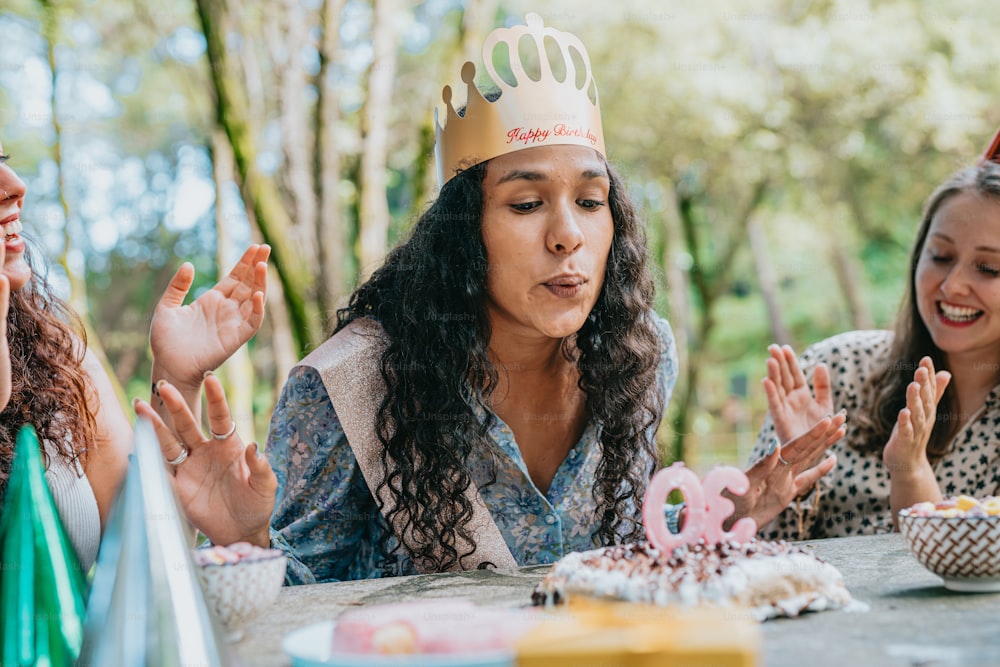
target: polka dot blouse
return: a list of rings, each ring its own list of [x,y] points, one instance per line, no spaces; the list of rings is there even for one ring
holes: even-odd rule
[[[834,336],[807,349],[798,361],[810,384],[815,365],[824,361],[830,370],[834,410],[847,409],[847,434],[827,451],[837,455],[837,466],[804,498],[794,502],[778,517],[758,531],[761,538],[795,540],[884,533],[892,531],[889,473],[881,461],[881,450],[865,454],[849,446],[861,437],[857,420],[851,417],[871,406],[865,404],[865,384],[887,361],[893,336],[890,331],[855,331]],[[958,431],[945,456],[933,465],[943,495],[967,494],[979,497],[1000,493],[1000,388],[1000,384],[989,393],[983,409],[968,418]],[[756,461],[764,455],[774,436],[773,424],[769,414],[755,444],[752,460]]]

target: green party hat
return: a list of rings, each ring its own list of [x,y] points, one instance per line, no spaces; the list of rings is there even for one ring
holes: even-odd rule
[[[5,496],[0,528],[0,664],[14,666],[45,664],[57,667],[72,665],[79,655],[82,644],[86,586],[84,575],[63,527],[45,478],[39,440],[33,426],[25,425],[18,433],[15,445],[14,461]]]

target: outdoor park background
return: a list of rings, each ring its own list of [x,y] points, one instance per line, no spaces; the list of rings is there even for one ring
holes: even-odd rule
[[[444,83],[458,84],[461,62],[478,61],[483,36],[495,26],[522,22],[525,11],[538,11],[548,25],[577,34],[587,46],[598,83],[609,155],[643,210],[658,271],[658,310],[672,322],[680,346],[681,374],[660,439],[668,457],[684,456],[694,467],[744,460],[766,409],[760,382],[770,341],[790,342],[798,350],[840,330],[890,326],[902,292],[909,249],[924,198],[955,169],[975,161],[1000,124],[1000,18],[994,0],[853,2],[833,0],[666,1],[378,0],[5,0],[0,15],[0,136],[12,166],[30,186],[21,221],[54,282],[84,318],[127,398],[148,396],[148,327],[155,300],[182,259],[197,266],[197,290],[211,285],[252,239],[273,245],[267,322],[248,348],[221,371],[245,439],[263,439],[277,392],[292,364],[326,337],[332,312],[435,195],[432,112]]]

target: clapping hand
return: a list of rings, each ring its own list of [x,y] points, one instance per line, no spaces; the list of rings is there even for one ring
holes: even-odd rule
[[[833,414],[833,404],[829,371],[826,365],[821,363],[815,366],[812,389],[807,382],[791,346],[770,345],[768,349],[771,355],[767,362],[768,374],[763,383],[772,420],[780,442],[788,442],[805,433],[822,418]]]
[[[185,262],[174,275],[154,311],[150,334],[150,343],[154,360],[154,379],[166,379],[182,390],[197,391],[206,372],[215,370],[256,333],[263,320],[266,291],[267,261],[270,251],[268,245],[251,245],[231,272],[189,305],[182,305],[194,280],[194,267]]]
[[[932,359],[924,356],[914,374],[914,380],[906,388],[906,407],[899,412],[896,424],[888,442],[883,451],[883,461],[894,480],[908,477],[915,473],[923,473],[930,470],[927,454],[927,446],[936,421],[937,406],[951,378],[949,371],[939,371],[935,373]]]
[[[776,443],[768,453],[749,468],[746,472],[750,485],[748,492],[742,496],[731,496],[736,508],[732,520],[744,517],[752,517],[760,528],[773,519],[795,499],[809,491],[822,476],[830,472],[836,463],[836,457],[832,455],[814,464],[827,448],[845,435],[846,414],[842,411],[834,416],[821,419],[805,432],[783,445]]]
[[[159,382],[158,392],[165,409],[172,419],[175,428],[172,432],[153,408],[144,401],[135,401],[136,414],[152,422],[170,473],[171,483],[190,522],[216,544],[226,545],[239,541],[247,541],[260,546],[268,546],[270,517],[274,507],[277,479],[266,459],[258,453],[256,444],[245,445],[236,431],[221,383],[214,375],[208,374],[204,383],[210,434],[206,437],[181,393],[168,382]]]

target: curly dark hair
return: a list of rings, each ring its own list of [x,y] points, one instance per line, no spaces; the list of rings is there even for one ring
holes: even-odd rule
[[[22,425],[33,424],[41,441],[48,441],[43,451],[47,462],[49,455],[54,454],[72,463],[75,459],[85,464],[87,448],[94,442],[96,430],[94,417],[88,409],[87,398],[93,389],[82,367],[86,346],[85,332],[79,320],[66,303],[54,295],[44,274],[36,270],[26,251],[26,258],[32,266],[32,277],[22,288],[11,293],[7,329],[7,336],[11,359],[12,395],[6,407],[0,414],[0,503],[5,492],[13,461],[15,438]]]
[[[389,340],[381,358],[381,373],[388,389],[376,417],[376,430],[383,444],[384,481],[375,497],[388,485],[396,506],[388,517],[390,525],[403,525],[404,546],[414,560],[439,570],[456,569],[470,553],[458,553],[457,537],[475,544],[466,526],[474,510],[462,492],[472,483],[465,464],[472,450],[484,445],[493,417],[487,403],[499,376],[487,353],[492,330],[487,310],[487,256],[481,228],[487,161],[462,171],[442,187],[439,197],[417,221],[408,239],[389,253],[383,266],[352,294],[348,307],[338,310],[336,332],[357,318],[371,318],[381,324]],[[588,416],[602,426],[602,459],[597,471],[593,492],[600,524],[594,546],[639,538],[642,529],[638,510],[657,461],[654,430],[663,413],[664,399],[654,388],[661,343],[652,317],[653,289],[643,227],[618,175],[609,166],[610,184],[609,205],[615,227],[604,283],[594,309],[576,336],[563,340],[563,353],[579,367],[579,386],[585,393]],[[489,416],[484,424],[476,417],[477,409]],[[380,548],[388,556],[388,535]]]
[[[927,200],[911,255],[907,287],[894,327],[895,335],[885,367],[875,374],[862,390],[873,407],[870,415],[859,415],[859,420],[862,436],[852,446],[861,451],[881,452],[890,437],[900,411],[906,405],[906,390],[922,357],[930,356],[936,370],[949,370],[944,354],[935,344],[918,310],[915,280],[916,269],[934,216],[945,202],[962,192],[973,192],[1000,203],[1000,164],[986,162],[976,167],[968,167],[957,172],[941,185]],[[963,420],[937,418],[927,448],[928,458],[932,464],[944,456]],[[953,384],[948,385],[938,406],[938,416],[958,412]]]

